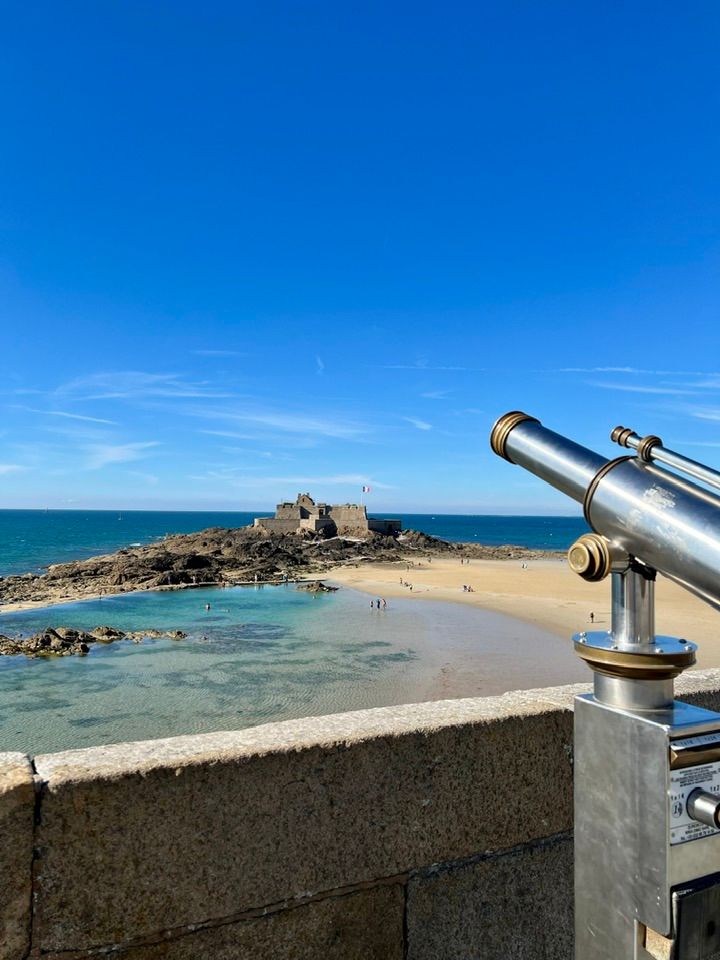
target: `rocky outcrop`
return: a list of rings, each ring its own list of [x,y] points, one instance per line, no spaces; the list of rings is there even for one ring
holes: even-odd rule
[[[52,566],[44,573],[0,578],[0,605],[15,603],[45,604],[125,592],[259,581],[280,582],[321,574],[339,564],[369,561],[407,562],[434,555],[451,555],[500,559],[548,556],[516,547],[482,547],[477,545],[450,543],[410,530],[398,538],[373,533],[361,540],[338,537],[327,539],[305,534],[269,534],[261,529],[243,527],[234,529],[212,528],[198,533],[170,536],[155,544],[123,549],[112,554]]]
[[[65,627],[49,627],[29,637],[11,638],[0,634],[0,655],[14,655],[23,654],[32,658],[77,655],[86,655],[93,643],[109,643],[124,639],[139,642],[146,638],[168,637],[175,640],[183,639],[187,636],[181,631],[160,631],[155,629],[126,632],[107,626],[100,626],[91,631],[86,631]]]
[[[338,587],[330,586],[319,580],[312,581],[306,581],[298,584],[296,589],[302,591],[313,593],[320,593],[335,592],[339,589]]]

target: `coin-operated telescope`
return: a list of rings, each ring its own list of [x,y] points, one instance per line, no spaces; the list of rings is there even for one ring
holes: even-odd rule
[[[654,629],[654,584],[657,571],[720,609],[720,496],[688,479],[720,490],[720,473],[665,448],[659,436],[640,437],[628,428],[616,427],[610,438],[634,453],[609,460],[552,431],[525,413],[511,411],[496,422],[490,437],[494,453],[528,470],[583,505],[585,519],[594,532],[581,537],[568,551],[570,568],[588,581],[611,580],[612,630],[574,635],[575,650],[594,671],[594,693],[575,698],[575,874],[576,960],[706,960],[720,956],[720,714],[674,700],[673,679],[695,662],[695,645],[684,638],[657,636]]]

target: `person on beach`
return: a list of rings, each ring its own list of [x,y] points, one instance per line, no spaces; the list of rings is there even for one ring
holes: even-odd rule
[[[381,603],[380,599],[378,598],[376,601],[376,606],[379,611],[381,604]]]
[[[594,612],[591,611],[589,615],[589,618],[592,625],[594,623],[594,619],[595,617]]]
[[[387,609],[387,602],[385,598],[382,598],[382,608],[383,610]]]
[[[374,608],[374,602],[371,598],[370,603],[370,609],[373,610]]]

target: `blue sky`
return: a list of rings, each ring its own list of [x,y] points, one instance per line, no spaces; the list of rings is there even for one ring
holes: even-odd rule
[[[524,409],[571,437],[610,455],[609,430],[622,422],[716,466],[720,463],[720,241],[719,6],[715,3],[407,3],[65,2],[2,5],[0,212],[0,507],[263,508],[305,489],[326,500],[357,500],[362,483],[374,488],[367,502],[379,511],[576,513],[574,504],[490,454],[487,440],[492,421],[507,409]]]

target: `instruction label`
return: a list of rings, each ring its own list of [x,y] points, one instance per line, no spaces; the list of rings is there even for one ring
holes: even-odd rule
[[[693,790],[700,788],[708,792],[720,796],[720,761],[671,771],[669,797],[670,844],[673,845],[687,842],[720,833],[720,830],[702,824],[692,819],[687,812],[687,798]]]

